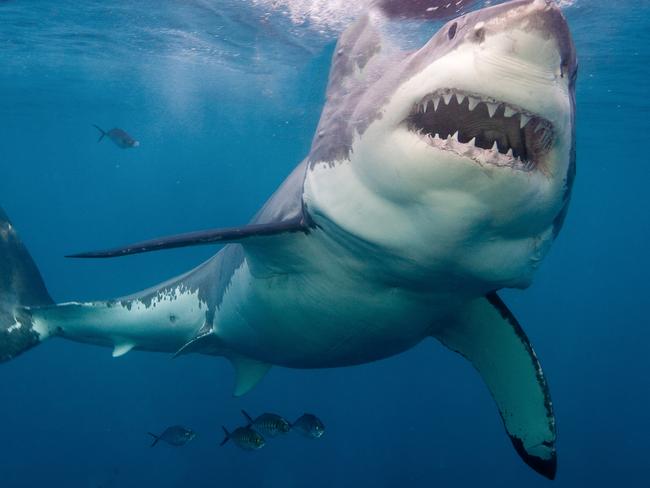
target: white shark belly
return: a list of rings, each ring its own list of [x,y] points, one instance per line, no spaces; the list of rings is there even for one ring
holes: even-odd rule
[[[335,367],[363,363],[384,358],[405,351],[422,340],[458,306],[460,299],[449,294],[435,293],[428,289],[406,288],[375,278],[375,273],[369,270],[364,273],[349,270],[330,254],[324,251],[324,246],[310,246],[319,240],[312,235],[306,248],[298,244],[293,253],[308,257],[302,265],[285,272],[260,273],[254,261],[246,260],[233,276],[214,320],[214,332],[226,350],[267,363],[299,368]]]

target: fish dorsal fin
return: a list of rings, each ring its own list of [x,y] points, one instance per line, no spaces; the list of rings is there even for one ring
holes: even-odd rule
[[[81,253],[65,256],[72,258],[106,258],[123,256],[167,249],[200,245],[234,242],[240,242],[247,239],[266,237],[280,234],[300,232],[309,233],[309,226],[304,217],[301,215],[296,217],[285,220],[266,223],[258,223],[237,227],[219,228],[164,237],[139,242],[111,249]]]
[[[229,358],[232,363],[235,370],[235,386],[233,394],[236,397],[246,394],[256,386],[266,374],[271,367],[271,364],[262,362],[242,356],[236,355],[230,355]]]
[[[124,355],[131,351],[135,347],[135,343],[131,342],[116,342],[112,353],[112,357],[116,358]]]
[[[248,423],[248,425],[246,426],[250,427],[254,424],[254,420],[246,411],[242,409],[241,412],[242,414],[246,419]]]
[[[464,308],[454,322],[436,332],[434,336],[450,349],[459,353],[471,362],[481,375],[497,405],[507,432],[517,452],[528,465],[547,478],[554,479],[556,470],[555,421],[548,387],[538,359],[520,325],[496,293],[490,293],[485,297],[474,301]]]

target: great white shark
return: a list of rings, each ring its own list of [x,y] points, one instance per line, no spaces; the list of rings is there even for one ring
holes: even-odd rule
[[[310,152],[247,225],[160,238],[76,257],[109,257],[198,244],[227,243],[216,255],[191,271],[149,289],[115,300],[54,304],[39,273],[5,213],[0,210],[0,360],[8,360],[53,336],[112,348],[115,357],[134,349],[174,354],[199,353],[227,357],[236,370],[236,396],[248,392],[273,365],[294,368],[330,368],[370,362],[403,352],[431,336],[469,360],[487,383],[517,453],[534,469],[551,480],[556,474],[556,427],[549,391],[540,364],[522,328],[496,292],[503,288],[526,288],[564,222],[575,173],[575,110],[576,54],[568,26],[559,8],[549,0],[516,0],[468,13],[445,23],[420,49],[404,50],[382,31],[387,18],[434,19],[445,14],[449,1],[379,1],[341,35],[334,52],[325,104]]]

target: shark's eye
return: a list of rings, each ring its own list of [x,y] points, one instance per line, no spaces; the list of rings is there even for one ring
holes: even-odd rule
[[[455,36],[457,29],[457,24],[455,21],[450,27],[448,31],[448,36],[451,41]]]

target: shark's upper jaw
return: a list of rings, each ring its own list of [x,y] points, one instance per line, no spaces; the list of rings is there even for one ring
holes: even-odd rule
[[[436,150],[450,151],[460,156],[469,158],[482,165],[487,164],[510,167],[517,170],[530,171],[538,167],[552,145],[554,134],[551,122],[518,106],[483,95],[445,87],[427,95],[415,104],[405,122],[409,130],[417,133]]]

